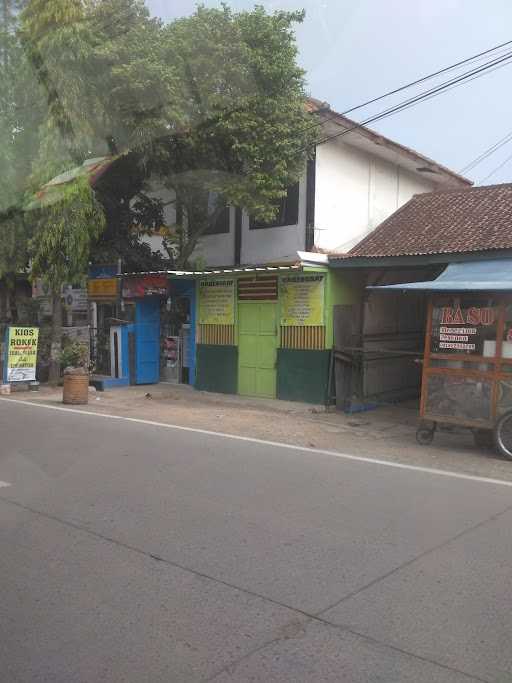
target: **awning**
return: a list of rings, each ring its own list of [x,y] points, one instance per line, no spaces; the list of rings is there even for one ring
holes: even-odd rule
[[[32,196],[24,208],[25,211],[44,208],[62,200],[66,186],[73,181],[79,178],[85,177],[89,179],[92,188],[96,182],[112,165],[120,156],[115,157],[101,157],[87,160],[80,166],[76,167],[57,176],[41,187],[39,191]]]
[[[368,289],[385,290],[422,291],[442,291],[447,292],[458,291],[512,291],[512,259],[496,259],[451,263],[434,281],[427,281],[368,287]]]

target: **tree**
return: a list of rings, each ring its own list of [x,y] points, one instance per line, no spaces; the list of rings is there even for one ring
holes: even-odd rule
[[[32,265],[32,276],[41,278],[50,288],[52,295],[52,327],[50,361],[50,382],[57,382],[60,375],[59,359],[61,348],[61,329],[62,325],[61,288],[64,283],[73,283],[82,280],[87,270],[92,245],[98,238],[105,226],[105,216],[86,177],[75,181],[65,188],[58,202],[37,211],[33,236],[30,242],[30,251],[33,256]]]
[[[18,309],[16,298],[16,280],[20,273],[27,273],[29,260],[28,245],[30,227],[24,219],[21,209],[27,187],[27,179],[30,174],[33,148],[38,146],[37,130],[42,119],[42,107],[37,98],[38,87],[29,70],[16,31],[19,12],[22,3],[15,0],[0,0],[0,176],[2,180],[0,186],[0,280],[5,288],[8,296],[11,321],[16,322]]]
[[[96,251],[126,257],[133,263],[147,263],[148,257],[132,229],[134,224],[143,232],[153,224],[141,225],[131,207],[135,205],[157,208],[145,192],[148,179],[156,175],[175,195],[184,215],[183,226],[167,226],[177,265],[186,266],[199,239],[215,222],[226,203],[245,208],[258,219],[271,219],[288,186],[302,175],[315,128],[305,110],[304,72],[296,65],[297,51],[293,27],[303,20],[303,12],[266,13],[263,8],[237,13],[224,6],[220,9],[198,8],[192,16],[164,25],[150,18],[142,0],[105,0],[100,3],[83,0],[30,0],[23,16],[25,40],[41,82],[47,92],[52,128],[43,136],[49,140],[56,129],[76,164],[88,156],[129,153],[127,159],[115,164],[115,173],[123,166],[131,177],[120,192],[108,182],[97,190],[107,214],[107,229]],[[41,162],[56,156],[43,151]]]
[[[303,174],[307,157],[315,138],[315,128],[306,112],[304,72],[297,65],[297,50],[293,27],[304,19],[303,12],[276,12],[270,15],[261,6],[250,12],[234,12],[224,5],[221,9],[198,8],[192,16],[171,23],[163,31],[167,61],[177,66],[181,100],[185,107],[186,127],[160,141],[160,148],[155,156],[154,168],[174,192],[186,215],[186,228],[179,233],[180,245],[177,265],[186,266],[199,239],[215,222],[226,203],[243,208],[260,220],[270,220],[275,216],[277,205],[289,186]],[[216,204],[210,201],[212,196],[217,198]]]
[[[143,0],[28,0],[22,13],[18,45],[25,68],[25,85],[32,81],[34,94],[41,100],[34,126],[8,122],[6,138],[16,129],[16,141],[26,141],[36,131],[30,168],[21,173],[28,191],[34,190],[54,176],[93,157],[111,154],[115,162],[94,189],[105,215],[104,231],[83,236],[91,257],[104,260],[119,257],[136,269],[156,260],[138,237],[163,222],[163,206],[147,194],[148,181],[155,175],[173,191],[185,217],[182,226],[168,226],[167,241],[175,240],[176,265],[187,265],[199,239],[213,224],[226,203],[244,208],[261,221],[271,219],[286,188],[301,176],[316,132],[305,109],[304,72],[296,65],[297,51],[293,29],[304,18],[301,12],[277,12],[270,14],[260,7],[250,12],[234,12],[224,5],[221,9],[198,8],[192,16],[165,25],[150,17]],[[59,260],[73,241],[65,241],[61,223],[52,209],[50,217],[31,222],[26,234],[27,252],[35,263],[50,263],[48,244],[60,247],[51,282],[57,288],[57,276],[70,276]],[[71,207],[79,196],[91,207],[91,196],[70,194]],[[66,209],[64,201],[58,208],[69,216],[74,209]]]

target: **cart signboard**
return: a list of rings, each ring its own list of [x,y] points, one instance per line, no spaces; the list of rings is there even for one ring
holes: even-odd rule
[[[32,327],[14,327],[7,328],[4,379],[5,383],[35,381],[36,377],[36,370],[39,329]]]
[[[434,305],[432,315],[431,352],[445,354],[460,354],[489,355],[489,342],[495,342],[496,338],[497,308],[493,306],[466,306],[456,305]]]

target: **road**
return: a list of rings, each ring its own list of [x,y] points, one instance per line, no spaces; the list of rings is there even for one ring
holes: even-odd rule
[[[322,452],[90,414],[58,410],[0,399],[0,680],[10,683],[119,683],[274,681],[281,683],[308,681],[463,683],[469,681],[512,681],[512,489],[510,484],[342,457]]]

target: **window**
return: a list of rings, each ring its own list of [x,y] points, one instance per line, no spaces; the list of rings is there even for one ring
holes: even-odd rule
[[[204,233],[204,235],[209,235],[226,234],[230,232],[230,206],[224,206],[224,207],[217,217],[215,223],[210,226]]]
[[[285,226],[294,225],[298,224],[299,204],[299,194],[300,184],[298,182],[288,188],[286,196],[281,199],[278,211],[274,220],[267,222],[256,221],[255,219],[251,219],[250,225],[250,229],[260,229]]]

